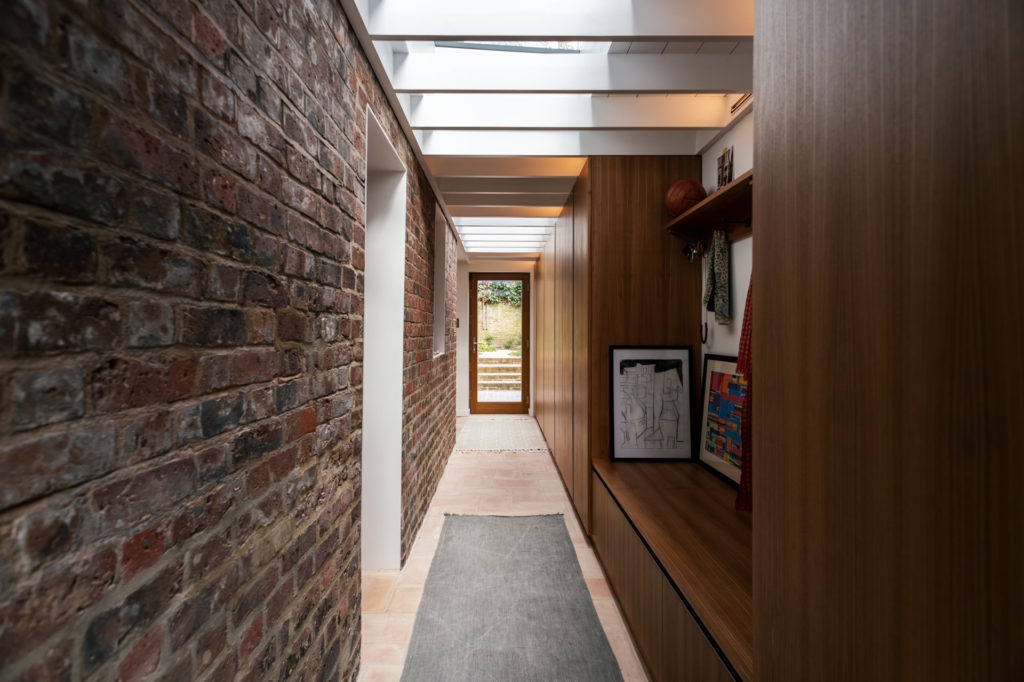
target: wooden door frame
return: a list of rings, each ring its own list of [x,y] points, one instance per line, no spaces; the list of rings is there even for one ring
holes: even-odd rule
[[[470,414],[528,414],[530,402],[530,375],[532,347],[530,341],[530,328],[531,316],[530,301],[531,297],[530,276],[528,272],[511,273],[473,272],[470,275],[469,345],[468,354],[470,364],[469,387]],[[476,337],[477,327],[477,285],[480,280],[518,280],[523,283],[522,310],[522,380],[521,401],[513,403],[478,402]]]

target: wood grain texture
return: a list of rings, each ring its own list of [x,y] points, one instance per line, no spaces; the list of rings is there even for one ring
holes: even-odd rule
[[[676,593],[674,589],[600,480],[595,480],[593,490],[593,539],[595,549],[626,618],[631,632],[654,682],[674,682],[680,680],[697,680],[711,682],[730,680],[730,675]],[[614,466],[652,466],[632,463]]]
[[[755,276],[753,359],[757,392],[754,440],[755,669],[762,680],[1024,680],[1024,461],[1020,428],[1024,407],[1024,273],[1024,5],[1018,1],[909,0],[902,2],[780,0],[756,4],[754,248]]]
[[[591,189],[589,260],[592,275],[590,285],[591,316],[590,321],[590,448],[593,460],[609,458],[609,345],[689,345],[693,347],[691,402],[694,406],[699,394],[701,358],[699,330],[701,287],[699,266],[682,256],[682,243],[663,228],[668,219],[663,203],[664,193],[674,181],[685,178],[701,182],[701,158],[694,156],[662,156],[654,157],[591,157],[588,164]]]
[[[576,183],[573,195],[574,202],[573,259],[574,263],[573,284],[573,341],[572,350],[573,404],[573,501],[585,531],[590,531],[590,507],[591,465],[589,445],[589,412],[590,378],[588,373],[590,306],[589,218],[591,197],[588,168],[585,164]]]
[[[536,365],[534,407],[536,417],[550,449],[554,446],[554,425],[553,393],[554,347],[554,318],[555,314],[553,281],[554,267],[554,241],[549,239],[542,254],[535,267],[535,299],[538,303],[536,313],[536,337],[534,355]]]
[[[593,463],[600,480],[594,482],[595,491],[603,483],[622,507],[673,583],[677,586],[732,665],[743,679],[753,679],[753,635],[751,515],[734,509],[735,489],[701,466],[693,463],[661,463],[613,462],[598,460]]]
[[[573,197],[571,192],[551,237],[555,242],[555,340],[554,395],[555,431],[554,456],[569,495],[573,495],[574,484],[573,469],[573,309],[573,228]]]

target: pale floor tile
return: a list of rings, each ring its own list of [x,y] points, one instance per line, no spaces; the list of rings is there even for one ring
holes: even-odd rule
[[[400,682],[403,669],[403,665],[391,665],[369,664],[363,662],[356,682]]]
[[[579,524],[548,451],[458,451],[458,437],[469,419],[523,419],[519,416],[457,417],[456,424],[457,442],[402,572],[363,574],[363,653],[359,682],[375,682],[399,680],[429,568],[438,545],[445,514],[490,514],[503,515],[562,514],[600,621],[627,682],[647,682],[647,678],[599,563]]]

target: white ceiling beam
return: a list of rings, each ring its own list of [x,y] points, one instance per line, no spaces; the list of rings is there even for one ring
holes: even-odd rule
[[[720,128],[729,122],[729,103],[736,97],[727,95],[641,95],[594,97],[588,94],[503,94],[408,94],[410,124],[415,129],[559,129]]]
[[[563,208],[528,206],[515,207],[473,206],[451,206],[449,210],[453,218],[464,217],[519,218],[558,218]]]
[[[374,39],[393,40],[674,40],[752,37],[754,28],[753,0],[599,0],[518,0],[514,2],[495,3],[476,0],[378,0],[370,3],[367,27]]]
[[[566,203],[567,193],[508,193],[494,194],[472,193],[445,193],[445,199],[450,207],[471,205],[478,206],[544,206],[561,207]]]
[[[479,248],[466,248],[467,253],[539,253],[543,249],[531,247],[483,247]]]
[[[557,223],[557,219],[549,218],[499,218],[477,217],[461,217],[452,219],[459,230],[469,227],[534,227],[553,228]]]
[[[695,146],[695,135],[693,131],[680,130],[554,131],[415,131],[420,145],[427,157],[434,155],[514,155],[540,156],[547,153],[555,156],[630,155],[661,155],[692,154]]]
[[[554,193],[564,195],[571,191],[577,179],[575,176],[565,177],[537,177],[531,178],[509,177],[474,177],[470,176],[460,177],[445,176],[438,178],[438,183],[442,191],[446,193],[485,193],[489,194],[506,193]]]
[[[516,177],[578,177],[586,162],[586,158],[576,157],[529,157],[519,156],[513,157],[497,156],[493,157],[485,156],[434,156],[427,159],[427,163],[433,175],[438,178],[445,176]]]
[[[512,236],[529,235],[540,237],[548,236],[553,232],[553,228],[541,227],[496,227],[468,226],[458,228],[459,233],[467,238],[482,236],[508,235]]]
[[[751,54],[543,54],[449,49],[428,53],[396,54],[392,83],[396,92],[425,93],[645,93],[735,93],[752,91],[753,63]]]

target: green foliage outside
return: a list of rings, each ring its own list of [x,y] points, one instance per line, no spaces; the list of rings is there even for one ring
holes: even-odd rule
[[[480,283],[478,291],[478,351],[485,352],[500,350],[508,350],[512,356],[521,356],[522,338],[522,283],[518,281],[490,281]]]

